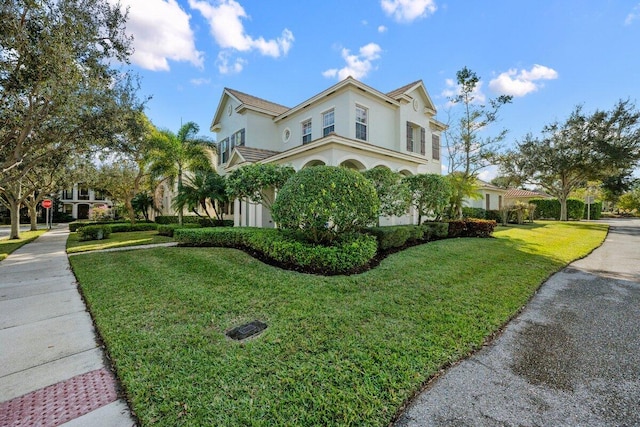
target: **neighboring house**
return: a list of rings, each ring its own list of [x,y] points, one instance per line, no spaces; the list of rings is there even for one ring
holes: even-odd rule
[[[545,199],[552,198],[552,196],[541,192],[519,189],[507,189],[504,196],[506,205],[512,205],[518,202],[527,203],[533,199]]]
[[[466,207],[481,208],[487,210],[499,210],[507,203],[505,195],[507,190],[478,179],[477,182],[479,188],[478,191],[479,197],[476,199],[465,199],[464,204]]]
[[[218,148],[218,172],[224,175],[245,164],[258,163],[273,163],[293,166],[295,170],[317,165],[343,166],[361,171],[376,167],[386,167],[406,175],[425,173],[441,174],[440,147],[441,132],[447,127],[435,119],[436,109],[422,81],[417,81],[390,92],[383,93],[350,77],[291,108],[228,88],[224,89],[210,129],[217,134]],[[244,226],[273,227],[273,222],[268,209],[244,200],[236,200],[232,208],[235,224]],[[383,224],[409,223],[413,218],[409,214],[402,217],[383,220]]]
[[[59,192],[59,199],[62,204],[62,208],[61,212],[71,215],[75,219],[89,219],[90,209],[94,206],[104,205],[110,209],[114,206],[111,201],[103,191],[89,188],[86,184],[79,183],[74,185],[72,189],[63,190]]]

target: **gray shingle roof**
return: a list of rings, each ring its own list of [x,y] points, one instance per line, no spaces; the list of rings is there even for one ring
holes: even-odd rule
[[[279,115],[289,110],[290,108],[285,106],[268,101],[245,93],[235,90],[228,88],[224,89],[243,103],[243,104],[264,110],[274,113],[275,115]]]
[[[260,149],[251,147],[241,146],[234,147],[242,156],[247,162],[254,163],[275,155],[281,152],[276,151]]]
[[[386,95],[391,98],[395,99],[406,92],[408,90],[415,85],[421,82],[421,80],[418,80],[413,82],[399,88],[387,93]]]

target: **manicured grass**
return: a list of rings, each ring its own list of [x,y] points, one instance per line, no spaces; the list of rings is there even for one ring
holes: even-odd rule
[[[262,263],[237,250],[214,248],[162,248],[122,253],[95,253],[69,259],[134,409],[143,425],[199,425],[234,426],[319,425],[386,426],[410,397],[442,367],[467,355],[514,315],[525,304],[544,279],[571,260],[582,257],[603,241],[607,230],[605,225],[576,223],[549,223],[501,228],[492,239],[450,239],[417,246],[388,257],[377,268],[359,275],[325,277],[280,270]],[[225,337],[224,331],[257,318],[270,326],[258,337],[240,344]]]
[[[67,253],[74,253],[114,248],[141,245],[172,242],[173,238],[159,235],[156,230],[151,231],[113,233],[107,239],[84,241],[78,241],[79,237],[77,232],[70,233],[67,243]]]
[[[0,238],[0,261],[3,260],[10,254],[25,244],[30,242],[34,240],[39,236],[45,233],[48,230],[44,229],[43,230],[31,231],[20,231],[20,239],[9,240],[7,235],[7,237]]]

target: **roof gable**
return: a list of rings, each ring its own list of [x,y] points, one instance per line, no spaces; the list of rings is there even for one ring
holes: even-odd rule
[[[241,112],[248,109],[275,117],[290,109],[288,107],[257,97],[229,88],[225,88],[220,99],[216,112],[210,126],[210,130],[215,132],[214,127],[221,121],[225,107],[230,100],[233,100],[240,105],[235,108],[236,112]]]

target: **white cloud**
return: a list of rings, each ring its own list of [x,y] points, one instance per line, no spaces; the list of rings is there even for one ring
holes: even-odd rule
[[[380,33],[384,33],[389,29],[385,26],[383,25],[379,25],[381,26],[378,26],[377,31]]]
[[[342,49],[341,54],[346,63],[345,67],[338,69],[335,68],[327,70],[322,73],[323,76],[329,78],[338,78],[338,80],[342,80],[349,76],[350,76],[356,79],[361,79],[367,76],[374,67],[371,62],[380,58],[381,47],[375,43],[370,43],[359,48],[359,55],[351,54],[349,50],[345,48]]]
[[[434,0],[381,0],[380,4],[384,12],[388,15],[393,17],[397,22],[406,23],[412,22],[416,19],[425,17],[436,12],[437,8]]]
[[[240,73],[243,69],[244,65],[246,64],[246,60],[239,58],[232,59],[230,52],[226,51],[221,51],[218,55],[216,62],[218,69],[221,74],[235,74]]]
[[[502,73],[490,81],[489,88],[494,92],[500,94],[511,95],[517,97],[522,97],[543,87],[543,83],[539,80],[549,80],[558,79],[558,72],[546,66],[535,64],[530,71],[524,70],[511,69]]]
[[[454,104],[450,99],[459,95],[462,93],[460,85],[457,84],[455,80],[451,79],[445,79],[445,89],[441,93],[442,96],[449,99],[446,104],[445,107],[448,108],[454,105]],[[479,81],[476,85],[473,92],[471,94],[472,101],[470,102],[473,104],[483,104],[486,100],[486,95],[482,91],[483,82]]]
[[[218,0],[212,5],[209,1],[189,0],[189,4],[192,9],[198,10],[209,23],[211,35],[222,49],[228,49],[246,52],[253,50],[257,50],[263,55],[277,58],[287,54],[291,47],[294,40],[293,33],[285,28],[279,38],[267,40],[263,37],[254,38],[245,32],[243,20],[249,18],[243,7],[237,2],[233,0]]]
[[[132,62],[145,69],[170,71],[168,60],[189,62],[198,67],[203,68],[203,53],[195,49],[194,35],[189,23],[190,17],[178,4],[176,0],[120,0],[123,9],[129,7],[129,13],[127,23],[127,32],[134,37],[133,46],[135,50],[131,58]],[[118,4],[118,0],[108,0],[112,5]]]
[[[201,78],[195,78],[190,80],[191,83],[196,86],[206,85],[211,83],[211,79]]]
[[[638,3],[627,16],[624,22],[625,25],[631,25],[632,22],[637,19],[640,18],[640,3]]]

